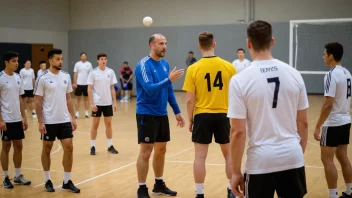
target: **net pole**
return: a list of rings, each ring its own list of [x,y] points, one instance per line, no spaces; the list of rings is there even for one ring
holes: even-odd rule
[[[293,21],[290,21],[290,25],[289,38],[289,65],[293,67],[293,23],[294,25]]]
[[[295,52],[295,57],[294,68],[298,69],[297,68],[297,64],[298,50],[298,37],[297,33],[298,25],[296,24],[294,25],[295,31],[295,41],[296,45]]]

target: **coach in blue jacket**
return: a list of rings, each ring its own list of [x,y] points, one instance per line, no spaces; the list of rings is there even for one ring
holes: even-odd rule
[[[137,168],[139,187],[137,191],[138,198],[150,198],[146,184],[146,180],[149,166],[149,159],[154,147],[154,152],[153,165],[155,177],[155,183],[152,191],[154,195],[176,196],[177,192],[170,190],[165,184],[162,178],[163,174],[167,141],[170,141],[170,132],[167,108],[167,102],[172,108],[177,120],[177,126],[183,127],[185,123],[175,97],[172,83],[181,77],[184,73],[184,69],[176,70],[176,67],[169,73],[169,65],[167,61],[160,58],[165,56],[167,43],[166,38],[160,34],[154,34],[149,40],[150,54],[142,59],[135,68],[137,96],[136,116],[138,131],[138,142],[141,148],[137,163]]]

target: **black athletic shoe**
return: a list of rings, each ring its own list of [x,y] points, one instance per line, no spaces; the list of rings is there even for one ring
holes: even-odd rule
[[[18,184],[26,185],[30,185],[31,183],[31,181],[25,179],[21,173],[19,176],[14,178],[14,182]]]
[[[95,147],[93,145],[91,148],[90,155],[95,155],[96,154],[95,149]]]
[[[64,184],[63,182],[62,189],[65,190],[69,190],[71,192],[76,193],[80,193],[80,189],[76,188],[74,184],[73,184],[71,180],[69,180],[67,184]]]
[[[196,198],[204,198],[204,194],[198,194],[197,193]]]
[[[154,196],[155,195],[159,195],[172,196],[176,196],[177,194],[177,192],[170,190],[165,184],[165,182],[160,183],[162,184],[158,184],[156,183],[154,184],[154,188],[152,192]]]
[[[137,191],[137,197],[140,198],[150,198],[148,191],[148,188],[145,186],[139,186],[138,190]]]
[[[115,154],[118,154],[118,151],[112,146],[111,145],[108,149],[108,152]]]
[[[348,195],[344,192],[342,192],[342,196],[339,197],[342,198],[352,198],[352,194],[350,195]]]
[[[55,190],[51,181],[52,180],[48,180],[45,184],[45,190],[48,192],[55,192]]]
[[[236,198],[236,197],[232,192],[231,190],[227,188],[227,192],[228,192],[227,198]]]
[[[4,188],[9,189],[15,188],[14,187],[11,182],[8,176],[7,175],[4,179],[3,183],[4,187]]]

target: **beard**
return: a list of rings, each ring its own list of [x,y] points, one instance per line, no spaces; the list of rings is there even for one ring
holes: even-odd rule
[[[55,66],[52,67],[57,70],[61,70],[61,67]]]
[[[155,54],[159,57],[164,57],[165,56],[166,50],[161,50],[163,51],[156,51]]]

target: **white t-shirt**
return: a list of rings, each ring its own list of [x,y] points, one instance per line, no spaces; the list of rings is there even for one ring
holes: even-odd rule
[[[24,90],[33,90],[33,81],[35,78],[35,74],[33,69],[32,68],[28,69],[23,68],[23,69],[20,70],[20,75],[22,79]]]
[[[89,74],[88,79],[88,85],[93,85],[93,96],[94,104],[100,106],[105,106],[112,105],[112,97],[111,93],[110,86],[115,84],[117,83],[117,79],[114,71],[111,69],[107,67],[104,71],[99,69],[99,67],[94,68]]]
[[[237,59],[232,62],[232,63],[236,70],[236,73],[242,72],[241,71],[249,66],[251,62],[249,60],[245,59],[242,62],[238,59]]]
[[[247,119],[247,129],[248,141],[247,156],[245,168],[246,173],[251,174],[262,174],[298,168],[304,166],[304,160],[303,151],[300,145],[301,139],[297,131],[297,126],[296,119],[298,110],[303,110],[309,107],[308,99],[304,82],[299,72],[290,66],[276,59],[271,60],[253,61],[250,66],[239,74],[232,77],[229,87],[229,103],[228,118]]]
[[[89,73],[93,68],[92,69],[92,64],[90,62],[86,61],[83,63],[82,61],[78,61],[75,65],[74,68],[74,72],[77,72],[77,85],[87,85],[87,80]]]
[[[15,73],[11,76],[10,76],[3,71],[1,72],[0,73],[0,98],[1,114],[4,121],[6,123],[20,122],[21,120],[20,103],[19,97],[24,94],[24,91],[22,82],[21,78],[19,74]]]
[[[37,78],[41,75],[42,75],[45,70],[44,71],[41,69],[40,68],[37,72]]]
[[[42,103],[43,119],[45,124],[56,124],[70,122],[70,116],[67,105],[66,94],[72,92],[72,87],[70,75],[67,72],[61,71],[57,74],[54,74],[47,70],[36,80],[36,88],[34,91],[35,95],[43,96],[43,105]]]
[[[351,95],[351,82],[352,78],[350,72],[342,66],[338,65],[329,71],[329,73],[325,75],[324,80],[324,95],[327,96],[334,97],[334,103],[331,112],[329,116],[323,125],[324,126],[339,126],[351,123],[350,111]]]

